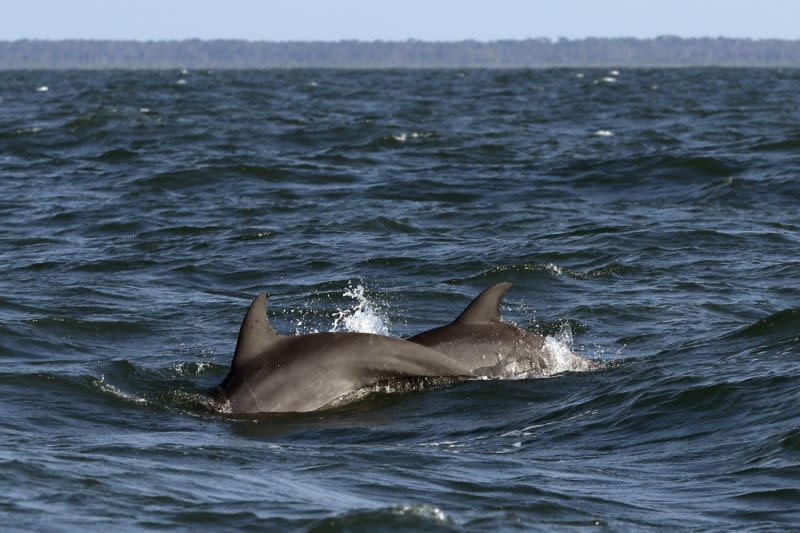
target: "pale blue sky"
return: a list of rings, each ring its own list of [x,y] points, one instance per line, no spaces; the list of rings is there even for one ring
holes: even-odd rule
[[[413,38],[427,40],[450,40],[465,39],[492,40],[501,38],[615,36],[650,37],[667,34],[685,36],[718,36],[764,38],[800,38],[800,0],[391,0],[286,0],[282,1],[252,0],[0,0],[0,40],[27,38],[179,39],[192,38],[233,38],[253,40],[307,40],[372,39],[399,40]]]

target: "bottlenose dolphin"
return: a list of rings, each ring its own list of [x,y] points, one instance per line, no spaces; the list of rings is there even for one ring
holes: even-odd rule
[[[229,373],[212,394],[218,402],[223,402],[232,413],[275,412],[298,412],[315,410],[362,388],[395,378],[436,377],[466,378],[474,376],[463,364],[442,353],[405,340],[367,333],[320,333],[292,336],[279,335],[271,326],[266,315],[267,295],[262,293],[254,299],[247,312],[241,326],[234,355]]]
[[[502,320],[499,309],[500,303],[512,284],[505,282],[496,284],[485,290],[470,303],[457,319],[450,324],[423,332],[407,339],[450,356],[460,362],[476,375],[491,377],[510,377],[524,375],[542,375],[557,372],[553,351],[549,350],[545,338],[535,333],[524,330],[511,323]],[[573,354],[575,367],[588,367],[590,363],[582,357]]]

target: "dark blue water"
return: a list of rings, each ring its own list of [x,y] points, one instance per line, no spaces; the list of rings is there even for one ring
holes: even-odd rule
[[[34,529],[183,528],[212,527],[320,531],[573,529],[597,524],[611,529],[787,527],[800,520],[800,70],[528,71],[1,72],[0,85],[0,513],[6,526]],[[406,336],[452,320],[481,288],[506,280],[514,282],[503,315],[521,326],[557,337],[573,351],[600,362],[598,369],[537,379],[476,381],[430,390],[374,394],[334,409],[300,415],[234,417],[211,410],[205,392],[226,375],[243,312],[256,292],[269,291],[272,324],[282,333],[356,329]]]

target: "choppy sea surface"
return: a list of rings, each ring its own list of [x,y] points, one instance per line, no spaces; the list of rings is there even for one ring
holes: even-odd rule
[[[313,531],[630,529],[783,529],[800,521],[800,71],[743,69],[589,70],[311,71],[0,72],[0,516],[5,527],[40,530],[214,528]],[[270,292],[270,320],[284,334],[348,329],[406,336],[451,321],[480,290],[502,280],[514,283],[503,310],[506,319],[550,337],[566,359],[576,352],[599,363],[597,369],[533,379],[479,380],[429,390],[379,391],[351,403],[315,413],[236,417],[211,410],[205,392],[226,376],[244,310],[257,292]]]

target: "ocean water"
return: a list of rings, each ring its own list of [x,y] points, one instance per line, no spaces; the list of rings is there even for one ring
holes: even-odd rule
[[[215,528],[305,531],[660,529],[784,529],[800,522],[800,71],[751,69],[587,70],[312,71],[0,72],[0,514],[4,527],[38,530]],[[348,329],[406,336],[451,321],[480,290],[501,280],[514,283],[502,311],[507,319],[544,335],[563,358],[563,372],[537,379],[479,380],[426,390],[379,390],[329,410],[303,414],[232,416],[212,410],[205,393],[227,373],[241,320],[253,295],[270,292],[270,320],[284,334]],[[575,353],[599,363],[593,371],[579,371],[569,363]]]

